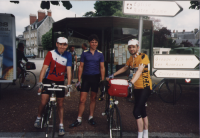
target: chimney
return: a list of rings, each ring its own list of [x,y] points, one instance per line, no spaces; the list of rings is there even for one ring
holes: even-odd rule
[[[52,10],[48,10],[47,13],[47,15],[51,17],[52,12],[50,11]]]
[[[185,31],[186,30],[183,30],[183,34]]]
[[[44,19],[46,15],[45,16],[45,11],[41,10],[39,10],[38,13],[38,22],[39,22]]]
[[[175,33],[175,30],[173,30],[173,33]]]
[[[31,14],[29,15],[30,19],[30,25],[34,23],[37,19],[36,15],[35,14]]]
[[[175,31],[178,33],[178,30]]]

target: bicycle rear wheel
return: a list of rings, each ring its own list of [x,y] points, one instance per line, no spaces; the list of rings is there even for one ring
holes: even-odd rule
[[[37,81],[36,77],[34,73],[30,71],[26,71],[25,80],[24,81],[24,85],[27,85],[28,87],[24,89],[31,90],[35,87],[35,86],[37,82]],[[19,78],[19,82],[21,85],[22,81],[22,74],[21,77]]]
[[[122,138],[122,130],[121,119],[119,110],[117,106],[118,105],[113,105],[115,106],[111,109],[109,110],[111,110],[110,113],[110,138]]]
[[[166,102],[167,103],[173,103],[173,97],[174,87],[174,83],[167,80],[166,80],[164,81],[163,81],[159,87],[159,89],[158,94],[162,101]],[[176,84],[176,100],[177,102],[180,98],[182,94],[182,89],[180,84]]]

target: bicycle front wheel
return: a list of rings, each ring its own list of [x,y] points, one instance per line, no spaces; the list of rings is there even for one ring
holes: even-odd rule
[[[162,82],[159,88],[158,94],[162,101],[166,102],[167,103],[173,103],[173,99],[174,87],[174,83],[167,80],[166,80]],[[176,84],[176,100],[177,102],[180,98],[182,94],[182,89],[180,84]]]
[[[55,133],[56,121],[56,106],[54,104],[52,107],[52,138],[54,138]]]
[[[28,87],[24,89],[31,90],[36,86],[37,81],[36,77],[34,73],[30,71],[26,71],[25,75],[24,86],[28,86]],[[21,77],[20,76],[19,80],[20,86],[22,82],[22,74]]]
[[[110,138],[122,138],[122,130],[121,119],[119,110],[117,106],[118,105],[113,105],[115,106],[111,109],[110,116]]]

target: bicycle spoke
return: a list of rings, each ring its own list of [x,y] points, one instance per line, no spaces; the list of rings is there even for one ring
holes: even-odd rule
[[[174,83],[166,80],[165,82],[164,80],[163,84],[162,82],[159,88],[159,96],[161,99],[162,100],[167,103],[171,103],[173,102],[174,90]],[[177,102],[180,98],[182,93],[182,89],[180,84],[176,84],[176,100]]]
[[[33,89],[35,86],[37,82],[36,77],[34,73],[30,71],[28,71],[24,74],[27,74],[25,76],[24,85],[25,87],[25,85],[29,87],[25,88],[23,89],[29,90]],[[20,85],[22,82],[22,75],[19,79]]]
[[[117,105],[113,105],[115,106],[110,110],[113,110],[109,113],[111,113],[110,122],[110,138],[122,138],[122,133],[121,120],[120,113],[118,108]]]

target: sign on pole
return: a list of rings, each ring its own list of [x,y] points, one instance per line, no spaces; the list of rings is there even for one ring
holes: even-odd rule
[[[200,74],[199,73],[200,71],[198,70],[157,70],[154,72],[154,76],[162,78],[194,78],[198,79]]]
[[[183,8],[177,3],[173,1],[124,1],[123,6],[123,13],[128,15],[132,15],[149,16],[160,16],[173,17],[175,16],[183,10]]]
[[[197,57],[195,56],[197,55],[173,55],[169,54],[171,55],[154,55],[154,57],[153,68],[162,69],[160,68],[171,69],[194,69],[199,63],[199,61]]]

